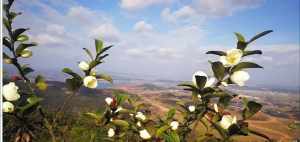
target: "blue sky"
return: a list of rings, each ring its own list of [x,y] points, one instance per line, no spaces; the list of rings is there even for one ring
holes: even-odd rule
[[[24,13],[16,20],[16,26],[22,26],[30,27],[29,36],[39,43],[39,47],[33,49],[34,54],[33,58],[26,61],[38,70],[60,74],[61,68],[66,67],[77,68],[77,62],[86,59],[81,48],[86,47],[93,48],[93,38],[102,38],[106,44],[112,44],[116,46],[110,51],[111,55],[103,66],[99,68],[100,72],[107,72],[117,74],[128,74],[141,77],[150,76],[156,79],[189,80],[194,71],[203,70],[211,74],[207,60],[218,60],[216,57],[203,54],[209,50],[227,50],[235,47],[235,38],[233,32],[240,32],[248,38],[262,31],[271,29],[275,31],[253,44],[248,48],[264,50],[265,55],[247,58],[246,60],[257,62],[265,66],[265,70],[251,70],[251,79],[249,83],[253,85],[288,87],[299,88],[299,1],[295,0],[178,0],[69,0],[62,1],[57,0],[18,0],[14,8]]]

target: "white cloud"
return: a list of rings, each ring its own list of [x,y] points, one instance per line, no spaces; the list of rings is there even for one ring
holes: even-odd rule
[[[149,32],[153,30],[153,29],[152,25],[147,23],[144,21],[140,21],[136,23],[133,28],[134,31],[140,33]]]
[[[235,12],[239,10],[241,10],[258,7],[259,6],[263,3],[264,0],[194,0],[192,5],[199,13],[204,15],[216,17],[223,16],[227,16],[231,15]]]
[[[176,11],[172,12],[170,8],[166,8],[161,12],[161,16],[163,20],[168,21],[166,22],[176,23],[180,21],[180,22],[184,22],[194,19],[197,15],[196,11],[192,8],[189,6],[185,6],[181,8]]]
[[[121,34],[119,30],[113,25],[110,23],[104,23],[106,24],[102,24],[97,27],[96,27],[90,31],[90,36],[94,38],[100,38],[104,40],[104,41],[111,42],[118,42],[120,39]]]
[[[41,33],[43,34],[39,34],[35,36],[33,36],[33,40],[38,42],[40,46],[41,45],[49,45],[58,44],[62,44],[64,42],[62,38],[57,37],[59,36],[55,36],[45,33]]]
[[[172,0],[121,0],[120,3],[121,8],[128,10],[137,10],[145,8],[153,5],[168,4],[174,1]]]
[[[64,26],[56,24],[51,24],[47,26],[46,29],[47,32],[53,33],[61,35],[65,33],[65,29]]]

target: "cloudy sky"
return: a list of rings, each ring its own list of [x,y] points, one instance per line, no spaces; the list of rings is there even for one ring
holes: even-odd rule
[[[33,40],[40,44],[33,49],[34,54],[33,58],[25,60],[37,70],[54,74],[61,74],[60,70],[64,67],[77,68],[77,62],[88,59],[81,48],[94,48],[94,38],[100,38],[104,40],[106,45],[114,44],[114,46],[104,64],[97,69],[101,71],[121,75],[126,75],[159,79],[182,80],[190,80],[192,73],[198,70],[210,71],[208,60],[218,60],[213,55],[204,55],[207,50],[226,50],[236,47],[234,32],[239,32],[245,35],[248,39],[257,33],[271,28],[274,32],[260,39],[255,43],[250,45],[248,49],[261,49],[265,54],[261,56],[253,56],[246,59],[264,65],[264,70],[254,69],[250,70],[251,76],[250,85],[255,86],[259,85],[266,86],[299,88],[299,0],[173,0],[47,0],[16,0],[15,10],[23,12],[23,15],[17,18],[15,26],[27,27],[32,28],[28,33]]]

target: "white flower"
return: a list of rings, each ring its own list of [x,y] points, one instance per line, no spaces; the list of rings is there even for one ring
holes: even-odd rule
[[[137,112],[136,116],[135,117],[140,119],[144,121],[145,119],[146,121],[146,116],[141,112]]]
[[[179,125],[180,124],[176,121],[172,121],[170,124],[172,130],[177,130],[177,129]]]
[[[243,51],[239,49],[232,49],[230,50],[229,50],[226,52],[226,56],[221,56],[220,58],[220,62],[226,67],[230,67],[235,65],[239,63],[243,54]]]
[[[88,87],[89,88],[96,88],[98,84],[97,81],[97,79],[93,76],[86,76],[83,81],[84,82],[84,86]]]
[[[32,56],[32,51],[31,51],[28,49],[23,49],[25,50],[21,51],[20,55],[21,53],[21,57],[26,58],[28,58]]]
[[[151,137],[151,136],[147,130],[145,129],[139,131],[140,135],[141,138],[147,140],[145,139],[150,139]]]
[[[135,115],[132,113],[128,114],[133,117]]]
[[[84,61],[81,61],[78,65],[80,69],[84,71],[89,70],[89,66],[90,67],[88,63]]]
[[[215,112],[219,112],[218,107],[218,105],[216,104],[213,105],[214,107]]]
[[[238,123],[237,122],[236,116],[232,117],[231,115],[224,115],[221,120],[220,122],[220,126],[224,129],[228,129],[231,125]]]
[[[3,112],[10,113],[14,111],[14,105],[10,102],[6,101],[5,103],[4,101],[2,105],[3,109],[2,107],[3,111]]]
[[[197,96],[200,100],[202,98],[201,95],[197,95]]]
[[[195,110],[195,106],[191,105],[188,107],[188,109],[190,112],[194,112]]]
[[[223,81],[222,81],[221,84],[226,87],[229,85],[225,82]]]
[[[108,137],[112,137],[116,134],[115,133],[114,129],[110,128],[109,127],[108,133]]]
[[[249,80],[250,77],[248,73],[244,71],[238,71],[234,72],[230,77],[230,80],[240,86],[244,86],[246,81]]]
[[[193,76],[192,81],[194,85],[196,85],[198,88],[199,86],[197,86],[197,82],[196,81],[196,76],[202,76],[207,78],[207,80],[205,84],[204,88],[211,87],[214,83],[214,82],[217,80],[213,77],[208,78],[207,74],[201,71],[198,71],[194,73]]]
[[[137,123],[138,128],[139,127],[141,127],[141,122],[139,120]]]
[[[115,112],[119,112],[120,111],[124,109],[122,107],[118,107]]]
[[[107,105],[111,105],[111,104],[113,101],[114,100],[110,97],[106,97],[108,98],[105,98],[105,101]]]
[[[11,82],[3,86],[3,91],[2,89],[3,97],[8,101],[15,101],[19,99],[20,98],[20,94],[18,92],[18,88],[15,84],[14,82]]]

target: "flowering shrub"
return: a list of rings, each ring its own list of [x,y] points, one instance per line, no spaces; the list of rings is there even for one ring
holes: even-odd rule
[[[172,142],[189,141],[193,140],[198,141],[232,141],[234,136],[246,136],[253,134],[260,136],[270,141],[267,136],[250,129],[247,120],[260,111],[262,105],[254,101],[242,98],[243,105],[241,111],[236,113],[230,112],[231,100],[241,98],[236,94],[231,93],[225,89],[229,85],[233,85],[244,86],[250,78],[250,76],[246,69],[253,68],[263,68],[254,62],[243,61],[243,57],[263,53],[259,50],[248,50],[247,47],[251,42],[273,31],[265,31],[246,41],[244,37],[239,33],[235,33],[238,41],[236,48],[226,51],[208,51],[207,54],[212,54],[220,56],[218,61],[209,61],[212,68],[212,74],[209,75],[202,71],[198,71],[193,74],[190,82],[185,82],[178,85],[187,91],[191,91],[191,97],[190,101],[184,102],[177,102],[178,107],[170,109],[164,116],[156,119],[144,105],[135,98],[126,94],[116,93],[104,100],[106,104],[106,110],[102,113],[88,112],[83,114],[93,120],[95,127],[103,129],[107,132],[105,140],[110,141],[159,141]],[[65,141],[59,125],[63,124],[58,122],[64,118],[64,111],[68,103],[74,95],[78,94],[80,88],[85,87],[92,89],[98,88],[98,81],[104,80],[112,83],[113,81],[109,75],[97,73],[96,67],[102,63],[104,58],[109,55],[105,53],[113,46],[105,46],[101,40],[95,39],[95,53],[86,48],[83,48],[90,60],[79,62],[78,66],[82,73],[76,73],[69,68],[65,68],[61,71],[71,76],[64,81],[72,93],[64,102],[53,115],[46,114],[39,103],[43,99],[37,96],[37,90],[47,90],[47,84],[42,76],[38,75],[33,82],[26,76],[34,70],[25,64],[22,64],[18,61],[23,58],[29,58],[33,55],[30,47],[36,46],[36,43],[29,42],[29,37],[23,33],[29,29],[22,28],[13,29],[12,22],[20,13],[11,12],[10,10],[13,0],[9,0],[3,7],[5,14],[3,19],[3,23],[9,35],[3,37],[3,45],[8,48],[3,53],[3,59],[5,63],[14,65],[20,74],[12,77],[11,81],[3,85],[3,111],[5,114],[4,118],[8,121],[13,121],[14,125],[5,127],[4,133],[16,134],[10,138],[17,142],[21,141],[26,142],[32,141],[39,129],[47,129],[52,141]],[[26,86],[21,89],[17,84],[24,83]],[[198,129],[202,134],[192,135]],[[94,136],[88,141],[95,141]],[[203,126],[203,128],[198,125],[200,122]],[[36,115],[40,115],[40,117],[33,117]]]
[[[15,142],[24,141],[32,141],[32,139],[35,135],[36,131],[39,131],[39,127],[44,122],[48,121],[44,116],[43,111],[39,103],[43,99],[37,96],[37,90],[43,91],[48,88],[44,78],[40,75],[36,76],[34,83],[28,78],[28,74],[35,71],[26,64],[21,64],[20,61],[24,58],[29,58],[32,56],[32,52],[29,48],[36,46],[37,44],[29,41],[29,37],[24,33],[30,29],[24,28],[13,28],[13,22],[17,16],[21,15],[21,13],[12,12],[11,8],[13,1],[9,0],[8,3],[4,4],[3,7],[4,16],[3,17],[3,24],[7,32],[7,36],[3,36],[3,46],[6,47],[3,52],[3,59],[4,63],[14,65],[18,71],[19,75],[12,76],[10,80],[6,80],[2,88],[2,93],[3,97],[2,108],[3,112],[5,112],[4,117],[4,136],[8,139],[14,139]],[[23,86],[21,90],[20,84]]]
[[[106,126],[108,140],[115,141],[126,141],[131,140],[140,141],[144,140],[173,142],[186,141],[190,140],[189,135],[198,128],[198,122],[202,123],[206,128],[203,135],[198,137],[197,141],[231,141],[233,136],[254,134],[262,137],[268,140],[271,140],[266,136],[250,129],[246,120],[250,118],[262,108],[262,104],[243,98],[243,106],[241,114],[234,114],[229,111],[232,99],[239,98],[237,94],[230,93],[225,89],[229,85],[245,86],[246,81],[250,79],[250,76],[246,69],[251,68],[263,68],[259,65],[252,62],[243,61],[243,57],[255,54],[262,54],[261,50],[245,50],[249,43],[273,31],[265,31],[255,36],[248,41],[239,33],[235,33],[238,40],[236,48],[226,51],[210,51],[206,54],[214,54],[220,56],[219,61],[210,62],[213,73],[211,77],[202,71],[198,71],[193,74],[191,81],[180,84],[184,89],[191,92],[192,97],[190,102],[178,102],[179,109],[170,109],[164,117],[155,120],[145,114],[146,110],[142,106],[142,104],[138,104],[127,96],[121,95],[117,95],[105,99],[107,106],[107,110],[101,115],[89,112],[87,115],[95,119],[100,128]],[[219,134],[211,133],[208,129],[215,129]],[[123,107],[124,103],[128,103],[130,107]],[[175,117],[177,110],[180,115]]]

